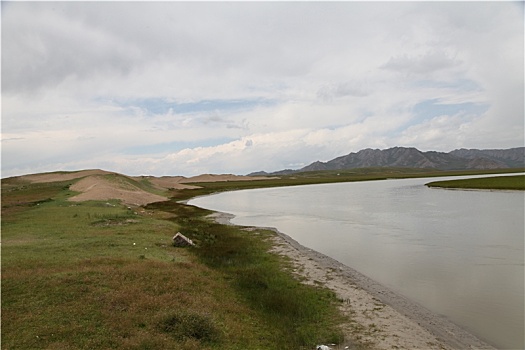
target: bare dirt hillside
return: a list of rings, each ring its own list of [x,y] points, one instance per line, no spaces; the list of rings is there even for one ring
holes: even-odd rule
[[[59,172],[47,173],[35,174],[20,176],[19,179],[26,180],[32,183],[41,183],[52,182],[67,181],[93,175],[99,175],[114,174],[114,173],[98,169],[93,169],[89,170],[85,170],[74,172]]]
[[[252,181],[269,179],[269,177],[259,176],[246,176],[227,174],[215,175],[217,174],[204,174],[188,178],[183,176],[173,176],[155,177],[151,176],[145,177],[136,177],[133,179],[141,179],[146,178],[150,183],[158,188],[167,189],[194,189],[199,188],[199,186],[191,185],[186,185],[190,183],[207,182],[238,181]]]
[[[198,186],[188,185],[181,183],[188,178],[181,176],[177,176],[169,177],[171,176],[157,177],[149,176],[147,177],[134,177],[134,179],[141,179],[145,178],[154,186],[160,189],[164,189],[168,190],[173,189],[194,189],[199,188]]]
[[[135,185],[131,182],[125,181],[125,177],[118,177],[114,179],[108,179],[107,177],[99,175],[92,175],[86,177],[71,185],[70,189],[81,193],[68,199],[72,201],[101,200],[119,199],[124,203],[130,205],[145,205],[149,203],[168,200],[167,197],[151,193],[144,190]]]
[[[232,181],[248,181],[268,179],[268,177],[258,176],[243,176],[228,174],[219,175],[209,174],[205,174],[193,177],[175,176],[165,176],[161,177],[147,176],[141,176],[131,177],[108,171],[97,169],[91,169],[73,172],[57,172],[26,175],[18,177],[21,180],[37,183],[53,182],[77,180],[69,189],[81,193],[70,198],[71,201],[103,200],[117,199],[128,205],[135,205],[139,206],[154,202],[167,200],[169,197],[158,194],[170,190],[193,189],[200,188],[190,183],[207,182]],[[144,187],[144,181],[149,184]]]

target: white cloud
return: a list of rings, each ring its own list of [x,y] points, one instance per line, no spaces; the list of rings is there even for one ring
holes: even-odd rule
[[[232,172],[236,173],[297,167],[370,147],[384,148],[401,145],[446,151],[459,147],[480,148],[503,148],[523,145],[523,10],[520,4],[509,2],[382,3],[368,2],[297,3],[265,2],[260,3],[142,2],[12,2],[2,5],[2,176],[31,172],[100,167],[125,173],[193,175],[203,172]],[[434,100],[451,107],[445,115],[436,115],[440,105],[424,102]],[[453,106],[487,106],[461,114]],[[428,107],[428,117],[414,106]]]

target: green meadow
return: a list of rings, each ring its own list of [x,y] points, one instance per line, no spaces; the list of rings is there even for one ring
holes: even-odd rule
[[[459,180],[454,180],[431,182],[426,185],[432,187],[463,189],[483,189],[506,190],[525,190],[525,175],[517,175],[515,176],[502,176],[482,178],[478,178]]]
[[[2,300],[2,349],[311,349],[317,344],[340,343],[344,340],[339,325],[345,321],[336,309],[341,302],[329,289],[318,286],[306,286],[290,273],[288,260],[268,252],[274,232],[264,230],[247,231],[242,228],[218,224],[207,218],[208,211],[178,202],[194,196],[235,189],[299,185],[332,182],[378,180],[388,178],[451,175],[447,173],[407,169],[367,169],[351,171],[305,173],[259,181],[236,181],[198,184],[202,189],[174,191],[168,194],[173,200],[130,208],[117,201],[70,202],[66,199],[76,194],[68,189],[74,181],[33,184],[14,178],[2,179]],[[189,248],[176,248],[171,243],[171,239],[178,230],[198,244]],[[146,179],[140,182],[140,188],[159,193]],[[117,175],[114,181],[134,181],[129,179],[119,179]]]
[[[283,268],[288,264],[285,260],[267,252],[270,246],[268,238],[275,233],[261,230],[256,233],[216,224],[205,218],[207,211],[170,201],[131,210],[117,202],[102,202],[94,201],[75,203],[65,200],[73,194],[68,190],[69,183],[27,184],[4,180],[2,185],[2,349],[293,349],[310,348],[317,343],[343,341],[337,325],[342,321],[337,311],[338,301],[333,293],[325,289],[303,285]],[[199,244],[196,248],[177,248],[172,246],[171,238],[179,230]]]

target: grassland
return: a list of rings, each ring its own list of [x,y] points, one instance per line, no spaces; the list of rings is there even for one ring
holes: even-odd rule
[[[251,235],[237,228],[218,225],[205,218],[206,211],[173,202],[158,203],[154,206],[130,210],[114,201],[104,202],[95,201],[76,203],[66,201],[72,194],[68,189],[68,183],[30,184],[3,181],[2,189],[2,349],[262,349],[293,349],[310,348],[318,342],[336,342],[342,339],[337,325],[340,321],[334,294],[323,288],[304,286],[281,268],[286,262],[267,252],[270,244],[266,239],[274,233],[263,231]],[[182,231],[198,242],[198,247],[188,249],[172,247],[170,240],[176,231]]]
[[[338,326],[343,321],[337,310],[339,302],[332,292],[321,287],[305,286],[283,269],[288,263],[278,256],[268,253],[272,232],[263,230],[248,232],[237,227],[219,225],[206,218],[208,211],[177,202],[195,196],[226,190],[405,177],[437,176],[451,174],[405,169],[367,169],[355,171],[316,172],[259,181],[241,181],[200,183],[201,189],[172,191],[169,195],[174,199],[131,209],[117,201],[90,201],[75,203],[66,200],[76,194],[68,189],[76,180],[47,183],[28,183],[15,178],[2,180],[2,349],[266,349],[308,349],[319,343],[339,343],[343,338]],[[179,230],[198,244],[196,248],[176,248],[171,245],[171,238]],[[140,188],[152,189],[147,180],[143,180]]]
[[[502,176],[482,178],[478,178],[459,180],[440,181],[427,183],[427,186],[432,187],[463,189],[483,189],[506,190],[525,190],[525,175],[518,175],[514,176]]]

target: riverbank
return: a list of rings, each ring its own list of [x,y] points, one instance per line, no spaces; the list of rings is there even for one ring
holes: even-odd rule
[[[470,189],[493,190],[510,190],[525,191],[525,175],[518,175],[510,176],[506,176],[476,178],[456,180],[440,181],[427,183],[426,186],[431,187],[435,187],[451,189]]]
[[[340,311],[352,321],[341,326],[345,336],[344,344],[330,345],[334,349],[343,349],[351,343],[355,347],[363,346],[379,350],[390,349],[496,349],[448,320],[405,298],[347,266],[325,255],[305,247],[285,234],[271,228],[263,228],[273,230],[276,234],[273,239],[273,253],[287,257],[290,261],[293,273],[306,284],[319,284],[335,292],[341,303]],[[218,223],[231,225],[232,214],[216,213],[210,216]],[[258,227],[246,227],[247,231],[257,231]]]

